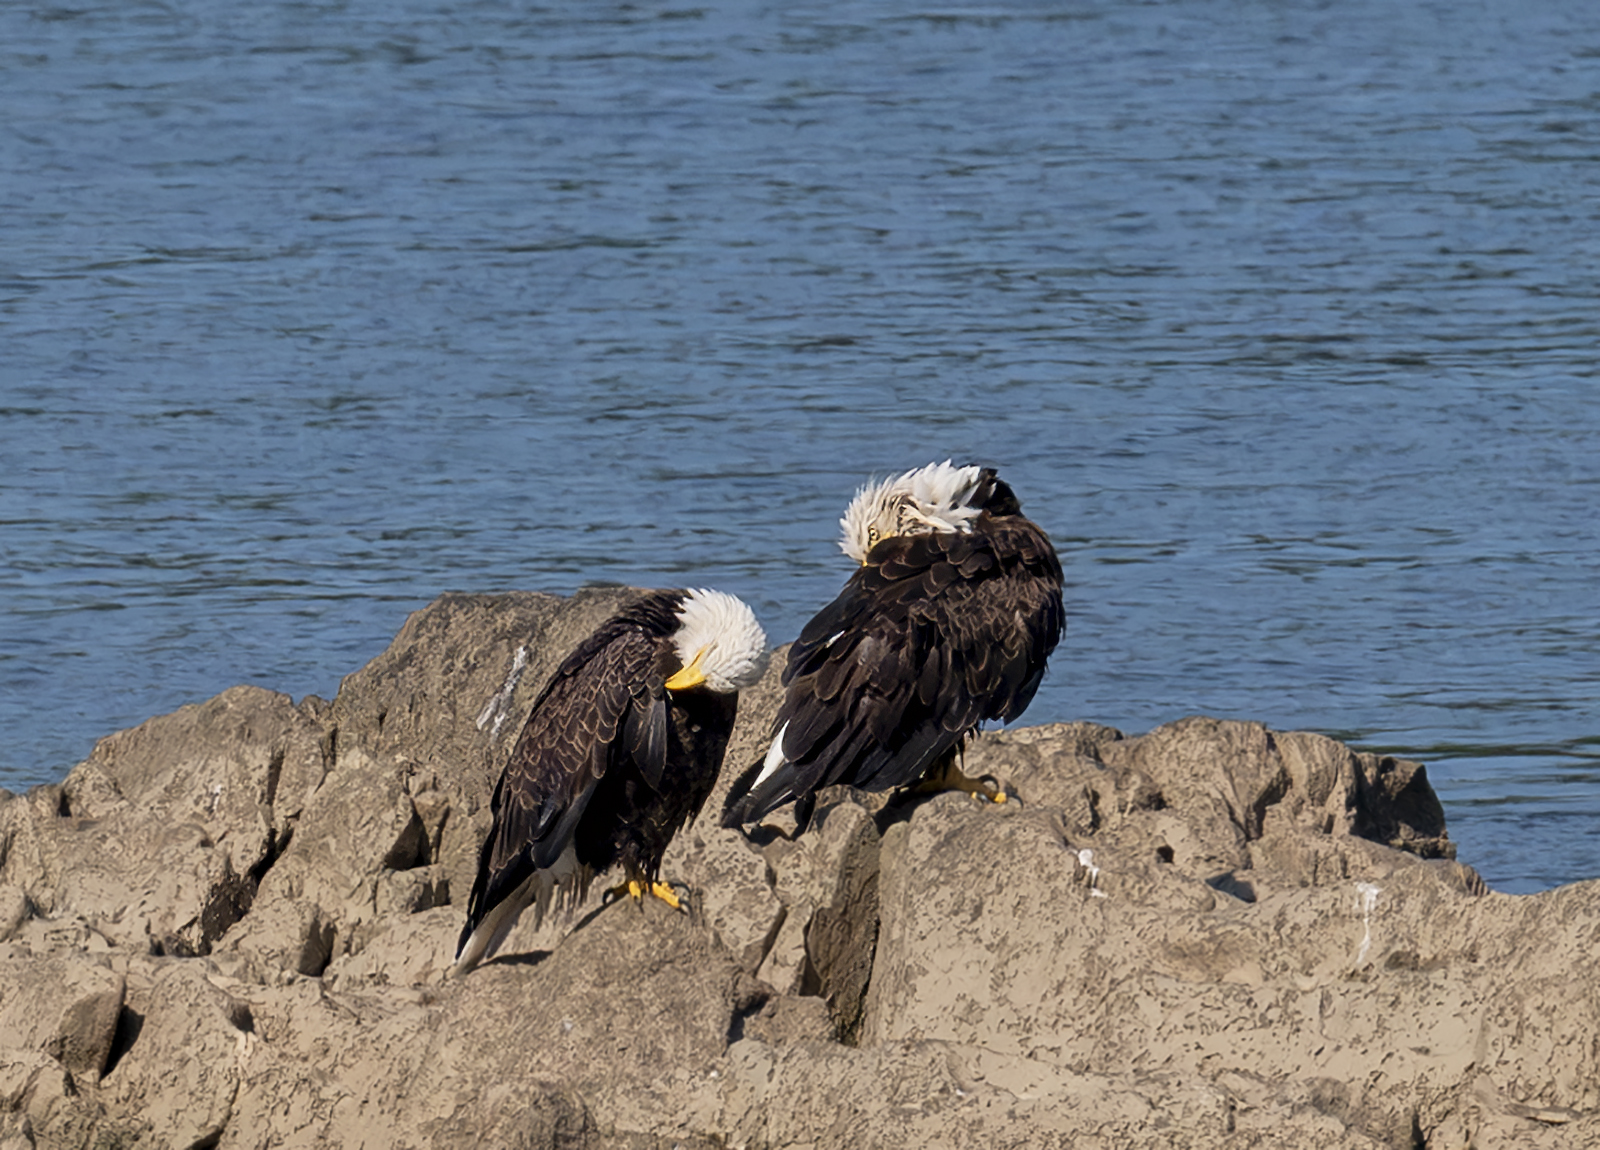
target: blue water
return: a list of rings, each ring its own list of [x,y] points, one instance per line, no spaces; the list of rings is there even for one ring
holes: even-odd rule
[[[242,682],[322,696],[387,644],[407,614],[446,590],[571,589],[593,582],[719,586],[749,598],[778,642],[788,639],[847,575],[834,521],[866,477],[947,457],[996,463],[1057,542],[1068,572],[1069,631],[1026,721],[1094,719],[1134,733],[1196,711],[1315,730],[1427,762],[1463,859],[1510,892],[1600,875],[1597,540],[1600,288],[1600,9],[1550,3],[1016,3],[944,9],[906,2],[703,6],[358,0],[297,4],[81,0],[0,5],[0,786],[59,779],[102,735]]]

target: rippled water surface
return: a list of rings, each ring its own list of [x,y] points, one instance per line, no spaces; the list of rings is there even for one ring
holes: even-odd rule
[[[1600,8],[1550,3],[1069,3],[940,8],[904,2],[707,6],[348,0],[324,3],[18,2],[0,9],[0,782],[14,789],[61,776],[101,735],[241,682],[327,696],[442,590],[572,589],[590,582],[720,586],[749,598],[778,642],[791,637],[848,573],[833,540],[842,505],[867,476],[947,457],[996,463],[1056,541],[1068,571],[1069,631],[1027,721],[1092,719],[1137,732],[1196,711],[1316,730],[1427,761],[1462,855],[1501,890],[1528,891],[1600,874],[1596,499],[1600,492]]]

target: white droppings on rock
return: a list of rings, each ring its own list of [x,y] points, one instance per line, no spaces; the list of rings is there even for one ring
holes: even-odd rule
[[[492,723],[491,737],[496,739],[508,715],[510,701],[528,661],[528,648],[524,645],[518,647],[513,660],[513,664],[501,688],[489,701],[476,718],[476,727],[481,730]]]
[[[1091,897],[1106,898],[1106,893],[1098,888],[1097,883],[1102,869],[1093,862],[1094,855],[1092,849],[1084,848],[1077,851],[1077,862],[1088,872],[1090,889],[1089,893]]]
[[[1371,925],[1371,916],[1382,890],[1374,884],[1366,882],[1356,883],[1356,890],[1359,896],[1359,907],[1363,916],[1364,934],[1354,963],[1358,967],[1364,963],[1372,942]]]

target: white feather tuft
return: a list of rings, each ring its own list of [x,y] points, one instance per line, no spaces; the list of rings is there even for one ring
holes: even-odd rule
[[[975,493],[982,470],[976,466],[956,467],[948,459],[942,463],[936,463],[905,473],[899,480],[910,492],[920,511],[927,515],[950,517],[952,528],[958,522],[963,524],[978,514],[978,510],[967,505]]]

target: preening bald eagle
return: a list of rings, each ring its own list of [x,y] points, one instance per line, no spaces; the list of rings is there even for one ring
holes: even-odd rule
[[[733,595],[707,590],[653,591],[603,624],[564,661],[537,698],[493,794],[493,825],[483,846],[458,949],[455,972],[469,971],[508,934],[521,911],[531,903],[540,919],[557,895],[570,906],[582,900],[594,875],[620,863],[634,898],[648,891],[677,905],[670,889],[656,882],[663,854],[678,829],[697,814],[717,777],[735,717],[738,691],[758,681],[767,663],[766,636],[748,606]]]
[[[878,792],[928,779],[1002,800],[1003,795],[956,772],[954,759],[965,739],[984,720],[1017,718],[1032,700],[1063,630],[1062,570],[1046,534],[1021,514],[1019,500],[992,468],[954,467],[947,460],[860,489],[841,520],[843,550],[862,564],[835,600],[812,618],[791,648],[783,678],[786,690],[766,759],[735,784],[724,810],[724,826],[749,824],[794,798],[798,832],[806,829],[818,789],[839,782]]]

